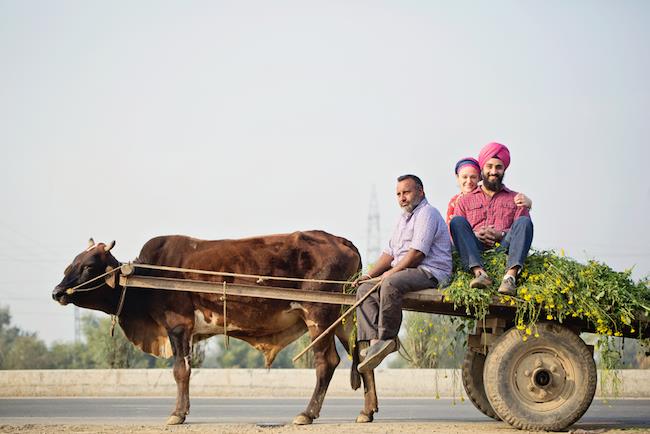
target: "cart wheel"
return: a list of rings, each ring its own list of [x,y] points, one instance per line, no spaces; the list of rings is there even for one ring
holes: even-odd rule
[[[485,363],[484,377],[486,394],[496,413],[505,421],[518,429],[556,431],[564,429],[576,422],[586,411],[592,402],[595,393],[597,376],[595,364],[590,351],[581,338],[566,328],[554,323],[541,323],[537,325],[538,338],[531,337],[525,342],[520,332],[513,328],[502,335],[487,355]]]
[[[475,352],[471,350],[467,350],[464,359],[462,369],[462,377],[463,385],[469,399],[477,409],[487,416],[496,420],[501,420],[492,407],[486,395],[483,379],[483,373],[486,356],[480,353]]]

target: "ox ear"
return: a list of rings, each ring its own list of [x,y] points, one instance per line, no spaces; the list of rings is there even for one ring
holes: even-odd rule
[[[95,244],[95,242],[93,238],[91,238],[93,237],[89,238],[88,243],[88,248],[93,247]]]
[[[105,278],[105,283],[110,287],[114,289],[116,286],[116,273],[108,274]],[[114,268],[110,266],[107,266],[105,271],[107,273],[111,272]]]
[[[109,243],[109,244],[105,246],[105,252],[109,252],[115,245],[115,240],[114,240]]]

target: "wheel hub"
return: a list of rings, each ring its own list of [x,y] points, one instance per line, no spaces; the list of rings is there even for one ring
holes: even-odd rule
[[[556,354],[548,351],[525,354],[520,360],[514,373],[515,381],[517,388],[524,399],[536,403],[543,403],[555,400],[561,396],[567,385],[567,378],[566,372]]]

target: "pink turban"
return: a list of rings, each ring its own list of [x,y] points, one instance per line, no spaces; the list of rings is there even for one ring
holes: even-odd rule
[[[505,170],[507,169],[510,163],[510,152],[506,146],[495,142],[491,142],[483,147],[480,152],[478,159],[481,170],[482,170],[487,161],[493,158],[497,158],[503,162]]]

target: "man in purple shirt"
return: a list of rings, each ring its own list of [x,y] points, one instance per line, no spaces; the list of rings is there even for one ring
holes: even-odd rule
[[[498,143],[489,143],[479,153],[479,164],[481,168],[483,182],[473,191],[462,196],[457,203],[450,225],[450,231],[455,245],[460,255],[463,265],[472,271],[475,277],[470,284],[470,288],[485,288],[492,285],[492,281],[484,270],[481,251],[495,247],[496,243],[500,243],[499,249],[503,249],[508,252],[507,270],[498,289],[499,293],[511,295],[516,294],[516,279],[528,254],[533,238],[533,227],[528,208],[516,206],[514,199],[517,193],[508,189],[502,182],[506,169],[510,163],[510,154],[508,148]]]
[[[359,372],[369,372],[379,365],[386,355],[398,349],[397,337],[402,319],[402,296],[407,292],[444,285],[448,282],[452,271],[451,242],[445,222],[439,211],[428,203],[425,197],[422,181],[416,175],[402,175],[397,180],[397,201],[403,212],[396,226],[388,247],[383,252],[368,274],[363,275],[359,281],[381,276],[381,286],[357,308],[357,337],[361,349],[368,349],[358,367]],[[367,282],[361,284],[357,291],[357,299],[363,297],[375,284]]]

